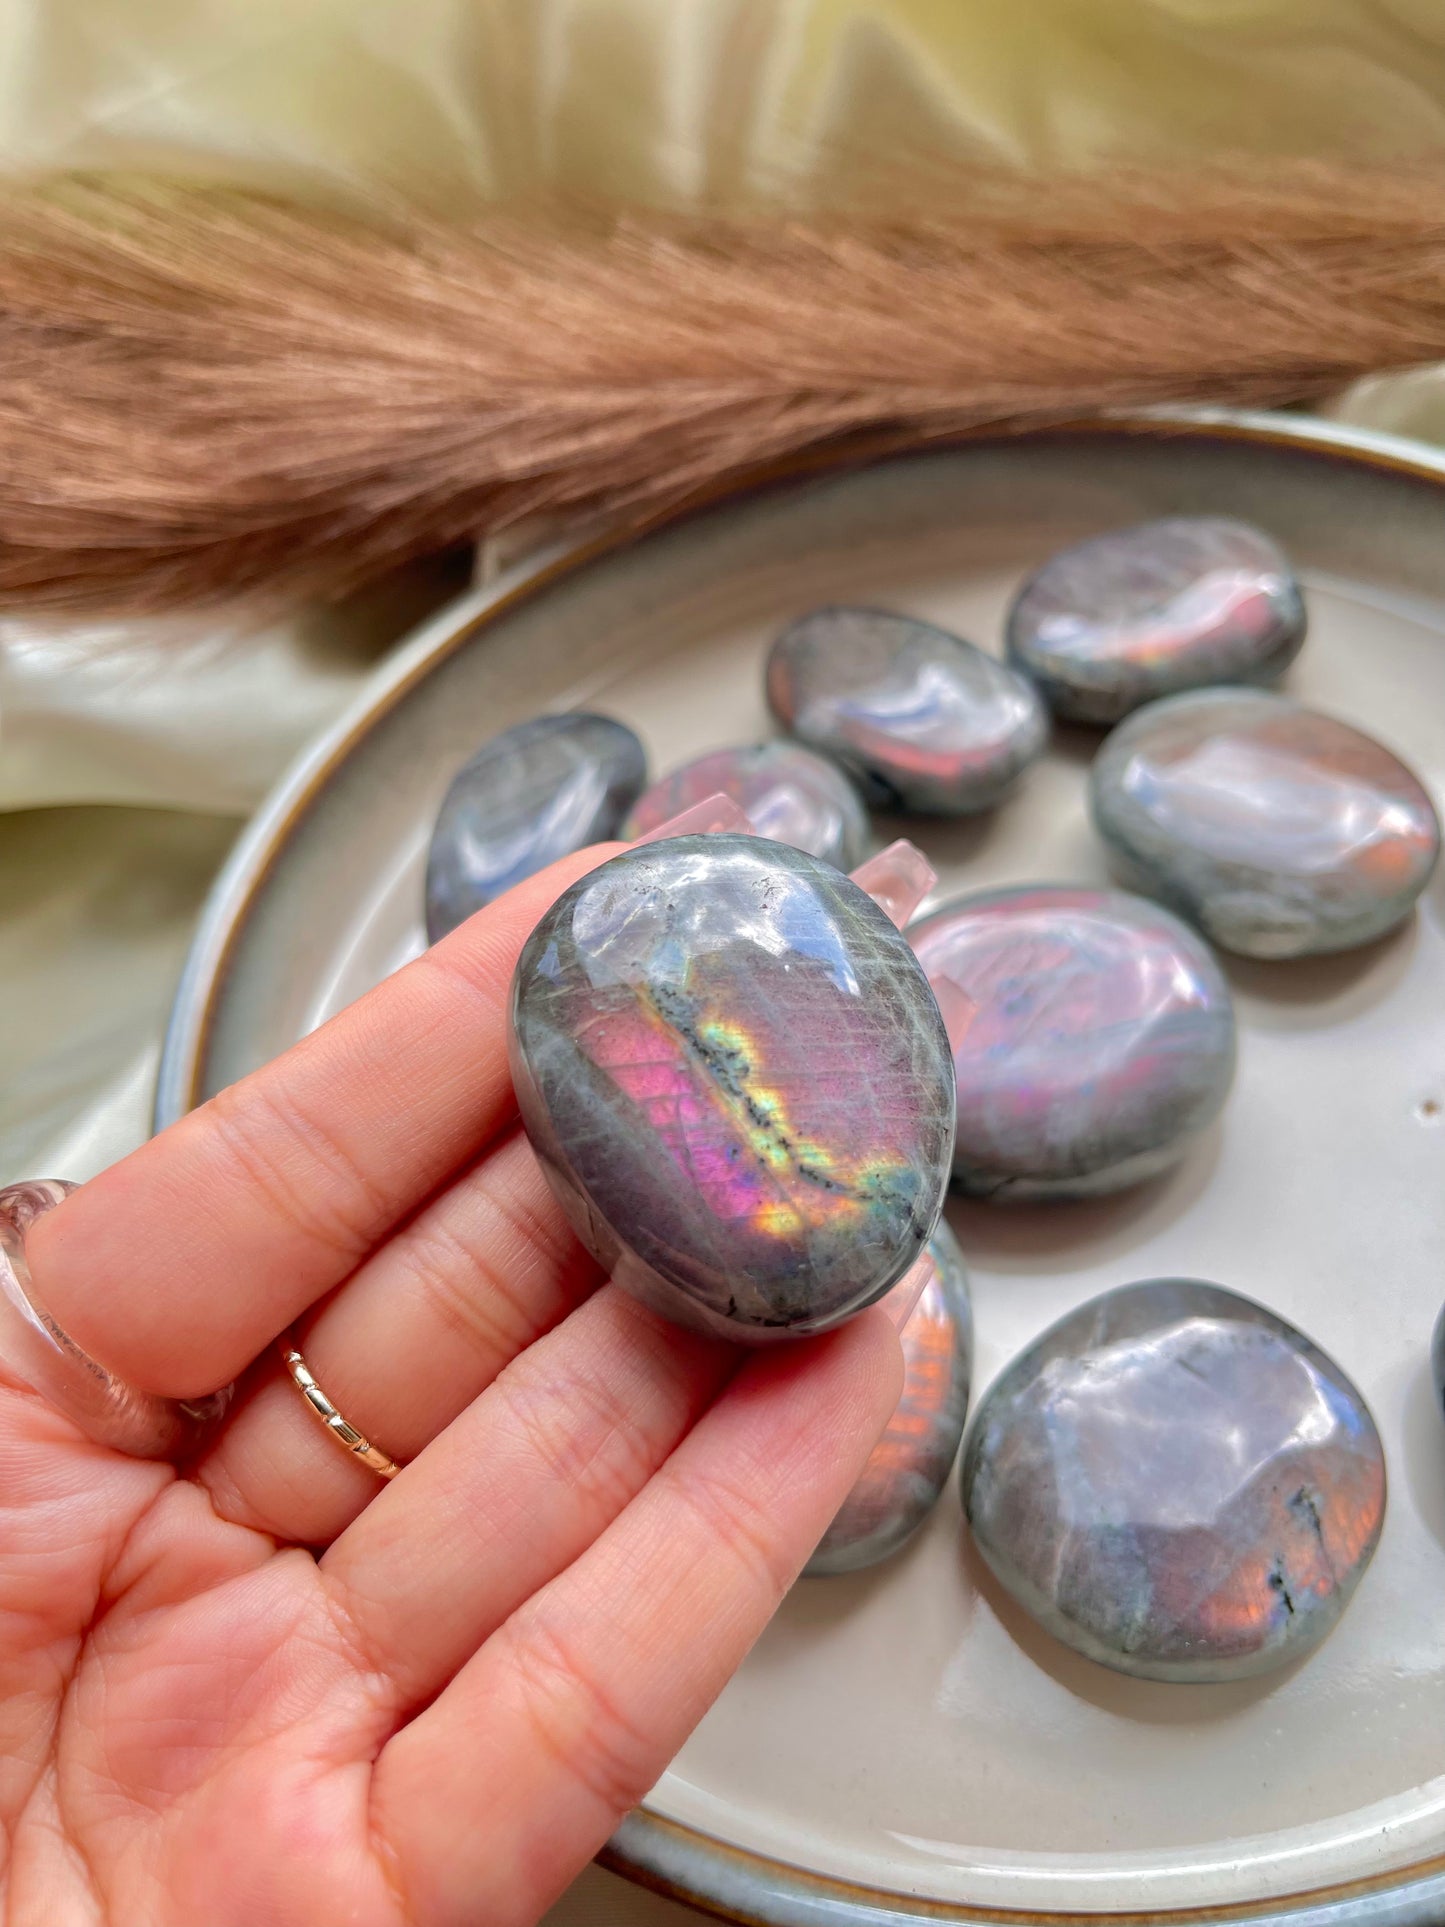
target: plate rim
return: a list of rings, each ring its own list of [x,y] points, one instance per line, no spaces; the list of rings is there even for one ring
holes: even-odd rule
[[[433,669],[491,625],[556,582],[661,530],[767,491],[927,452],[1073,437],[1248,442],[1398,475],[1445,490],[1445,450],[1398,435],[1277,411],[1168,406],[1067,417],[1014,430],[878,431],[763,462],[640,519],[554,541],[503,572],[494,582],[463,592],[425,621],[366,682],[342,715],[290,764],[240,835],[207,894],[177,985],[162,1043],[150,1126],[157,1132],[201,1102],[200,1083],[231,963],[247,920],[297,824],[364,737]],[[986,1909],[857,1884],[780,1861],[640,1807],[625,1818],[598,1859],[601,1865],[667,1898],[747,1927],[1167,1927],[1436,1927],[1445,1917],[1445,1851],[1390,1872],[1259,1902],[1122,1912],[1050,1912]]]

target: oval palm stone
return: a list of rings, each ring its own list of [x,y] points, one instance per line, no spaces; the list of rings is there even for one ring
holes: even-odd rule
[[[645,835],[711,795],[724,794],[739,804],[758,835],[786,843],[848,871],[862,860],[869,838],[867,814],[851,781],[836,765],[800,745],[786,742],[766,742],[749,746],[712,751],[690,761],[653,784],[635,804],[620,833],[629,840]]]
[[[1212,684],[1273,682],[1297,655],[1306,634],[1306,611],[1298,583],[1284,554],[1268,536],[1244,523],[1220,517],[1173,517],[1147,522],[1092,538],[1055,554],[1023,585],[1007,617],[1006,638],[1010,661],[1036,680],[1055,714],[1075,721],[1111,723],[1154,698]]]
[[[583,1241],[622,1286],[679,1320],[754,1342],[830,1328],[881,1296],[912,1266],[937,1221],[951,1160],[954,1105],[952,1061],[938,1007],[909,946],[875,902],[829,864],[779,843],[737,833],[669,838],[616,856],[567,890],[541,920],[520,955],[513,986],[511,1063],[523,1120],[535,1149]]]
[[[1432,874],[1439,853],[1440,828],[1432,802],[1417,778],[1385,747],[1359,730],[1278,694],[1241,689],[1198,692],[1161,701],[1135,713],[1104,741],[1091,773],[1091,808],[1121,881],[1169,904],[1226,949],[1263,959],[1345,950],[1378,937],[1405,919]]]
[[[429,847],[425,892],[427,935],[432,943],[519,882],[561,857],[613,837],[646,782],[646,753],[632,730],[606,716],[578,712],[536,718],[504,731],[483,745],[455,775],[441,806]]]
[[[973,813],[996,805],[1043,749],[1047,736],[1047,713],[1033,685],[1001,661],[942,629],[917,619],[879,610],[834,607],[817,610],[792,624],[774,643],[767,666],[767,696],[773,712],[790,732],[840,763],[856,776],[874,806],[946,815]]]
[[[1363,1397],[1339,1367],[1298,1330],[1260,1305],[1213,1284],[1170,1278],[1122,1287],[1096,1298],[1060,1320],[1006,1367],[981,1401],[963,1461],[964,1503],[976,1543],[1001,1584],[1048,1632],[1096,1661],[1141,1678],[1181,1682],[1221,1682],[1258,1674],[1309,1652],[1335,1624],[1372,1557],[1383,1523],[1387,1482],[1381,1441]]]
[[[1158,905],[1125,893],[1068,885],[1033,885],[983,892],[954,902],[908,928],[907,935],[944,1007],[966,1013],[954,1026],[958,1124],[954,1156],[955,1180],[967,1192],[1006,1201],[1081,1196],[1116,1190],[1168,1168],[1217,1115],[1231,1086],[1235,1059],[1235,1025],[1229,988],[1211,951],[1193,931]]]
[[[913,1270],[924,1274],[922,1289],[900,1333],[905,1365],[904,1388],[894,1416],[804,1571],[809,1576],[840,1574],[871,1566],[892,1555],[911,1537],[938,1499],[955,1460],[967,1413],[973,1346],[972,1310],[965,1264],[958,1243],[942,1219]],[[912,1272],[894,1289],[909,1293],[918,1281]]]

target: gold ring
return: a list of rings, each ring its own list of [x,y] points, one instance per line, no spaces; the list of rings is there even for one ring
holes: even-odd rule
[[[282,1355],[291,1377],[309,1407],[330,1433],[352,1455],[383,1479],[391,1480],[401,1468],[350,1425],[319,1386],[299,1351],[282,1343]]]

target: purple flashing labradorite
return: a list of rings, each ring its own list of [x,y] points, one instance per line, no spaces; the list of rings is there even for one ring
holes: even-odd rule
[[[929,623],[893,612],[829,606],[800,618],[778,637],[769,656],[765,682],[770,707],[784,727],[852,772],[873,806],[945,815],[969,814],[995,806],[1042,751],[1048,734],[1047,712],[1034,684],[994,656]]]
[[[1091,812],[1120,880],[1168,903],[1224,949],[1259,958],[1286,958],[1344,950],[1376,939],[1406,919],[1435,869],[1442,835],[1433,802],[1416,776],[1382,744],[1344,722],[1275,693],[1238,688],[1202,691],[1163,700],[1135,712],[1104,741],[1091,772]]]
[[[905,1361],[904,1389],[895,1413],[859,1478],[804,1570],[807,1576],[842,1574],[869,1567],[892,1555],[912,1536],[939,1498],[954,1463],[967,1414],[973,1347],[971,1303],[964,1258],[948,1225],[941,1219],[916,1267],[894,1290],[903,1295],[916,1288],[918,1271],[925,1275],[917,1301],[899,1333]]]
[[[1055,554],[1023,585],[1006,621],[1007,650],[1014,664],[1037,681],[1056,715],[1081,722],[1111,723],[1150,700],[1211,684],[1271,682],[1280,676],[1298,653],[1306,634],[1306,611],[1299,586],[1284,554],[1266,534],[1242,522],[1220,517],[1169,517],[1106,533]]]
[[[544,915],[520,956],[513,987],[511,1061],[523,1124],[581,1239],[621,1285],[681,1321],[752,1343],[829,1329],[880,1297],[914,1264],[937,1221],[951,1162],[954,1108],[952,1057],[937,1005],[908,944],[866,893],[822,860],[757,836],[720,834],[671,838],[622,853],[579,881]]]
[[[800,745],[787,742],[766,742],[743,747],[715,750],[688,762],[653,784],[638,801],[620,832],[628,841],[652,831],[707,796],[720,792],[739,803],[758,835],[785,842],[848,872],[863,858],[869,836],[867,815],[852,782],[838,767]]]
[[[907,934],[945,1008],[963,1015],[951,1018],[958,1104],[954,1178],[969,1193],[1009,1201],[1086,1196],[1120,1189],[1168,1168],[1219,1112],[1231,1085],[1235,1060],[1235,1024],[1229,987],[1211,951],[1196,933],[1159,905],[1125,893],[1068,885],[1035,885],[980,893],[958,900],[909,927]]]
[[[1363,1397],[1339,1367],[1296,1328],[1250,1299],[1200,1281],[1165,1279],[1121,1287],[1087,1303],[1054,1325],[1006,1367],[981,1401],[963,1461],[963,1496],[975,1542],[1003,1587],[1051,1634],[1096,1661],[1144,1679],[1207,1683],[1243,1679],[1300,1658],[1336,1624],[1373,1555],[1383,1523],[1387,1485],[1381,1439]]]
[[[647,781],[644,747],[630,729],[606,716],[576,712],[536,718],[507,730],[485,743],[455,775],[441,806],[429,848],[425,890],[427,937],[434,943],[483,906],[547,865],[591,844],[611,839]]]

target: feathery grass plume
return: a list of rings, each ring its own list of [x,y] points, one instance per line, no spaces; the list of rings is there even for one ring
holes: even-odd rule
[[[402,559],[540,516],[645,516],[769,459],[887,426],[926,435],[1055,421],[1110,407],[1196,400],[1262,403],[1305,401],[1369,372],[1445,358],[1445,168],[1298,165],[1174,175],[926,178],[859,206],[799,218],[503,207],[464,224],[382,209],[371,219],[184,183],[75,179],[0,190],[0,603],[34,609],[142,612],[232,596],[339,595]]]

